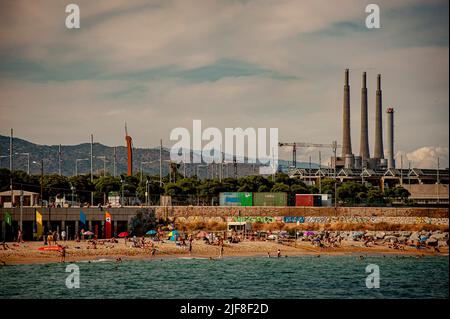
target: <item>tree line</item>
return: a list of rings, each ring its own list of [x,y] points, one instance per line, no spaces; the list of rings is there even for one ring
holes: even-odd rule
[[[110,175],[94,175],[92,182],[89,174],[68,177],[55,174],[43,175],[43,199],[51,202],[55,198],[65,196],[70,202],[72,193],[78,201],[82,203],[91,201],[91,191],[94,195],[94,204],[105,204],[111,191],[127,198],[134,197],[142,203],[159,204],[160,195],[168,195],[172,197],[172,205],[218,204],[218,197],[220,192],[287,192],[289,205],[295,204],[295,194],[319,194],[319,189],[317,185],[308,185],[299,179],[294,179],[283,173],[278,173],[274,176],[265,177],[260,175],[253,175],[236,178],[212,179],[199,180],[196,176],[185,178],[177,172],[174,176],[163,176],[161,183],[158,175],[137,174],[130,176],[123,175],[115,177]],[[399,186],[392,188],[386,188],[383,192],[378,186],[350,181],[342,182],[336,181],[336,194],[339,203],[345,205],[384,205],[396,199],[408,204],[409,191]],[[13,171],[13,188],[40,193],[41,187],[41,175],[28,175],[25,171]],[[321,182],[321,194],[330,194],[334,199],[335,189],[335,179],[323,178]],[[0,169],[0,191],[10,190],[10,181],[11,175],[9,169]]]

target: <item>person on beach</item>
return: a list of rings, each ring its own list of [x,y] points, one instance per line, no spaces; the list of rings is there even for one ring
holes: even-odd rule
[[[192,235],[189,239],[189,255],[193,254],[192,253]]]
[[[270,252],[267,252],[267,257],[270,258],[271,256],[270,257]]]
[[[66,251],[66,247],[64,246],[60,246],[60,263],[64,263],[65,261]]]
[[[280,258],[281,256],[281,251],[279,248],[277,251],[277,257]]]
[[[18,243],[22,243],[24,242],[22,238],[22,231],[19,227],[18,233],[17,240]]]
[[[3,250],[9,250],[10,248],[6,242],[4,241],[3,240],[2,246]]]
[[[221,241],[220,244],[220,251],[219,258],[222,258],[223,257],[224,247],[223,241]]]
[[[66,240],[66,232],[64,229],[61,233],[61,237],[63,242],[67,241]]]
[[[116,258],[116,263],[121,263],[122,261],[121,257],[117,257],[119,258]]]

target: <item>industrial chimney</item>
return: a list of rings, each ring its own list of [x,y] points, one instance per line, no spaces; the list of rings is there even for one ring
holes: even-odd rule
[[[375,141],[374,158],[379,160],[384,158],[383,149],[382,125],[382,101],[381,80],[381,76],[382,75],[378,74],[377,79],[376,103],[375,118]]]
[[[349,69],[346,69],[345,72],[344,98],[343,101],[343,136],[342,153],[342,157],[352,154],[351,142],[350,129],[350,98],[349,75]]]
[[[368,100],[367,96],[366,77],[366,72],[363,72],[362,80],[361,99],[361,120],[360,143],[360,156],[363,164],[370,159],[369,145],[368,136]]]
[[[387,111],[387,138],[388,146],[387,153],[388,151],[387,158],[388,169],[395,168],[394,151],[394,109],[392,108],[387,108],[386,113]]]

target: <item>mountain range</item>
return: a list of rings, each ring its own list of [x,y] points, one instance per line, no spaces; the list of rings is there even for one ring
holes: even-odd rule
[[[24,153],[30,153],[29,169],[31,174],[40,174],[40,166],[32,161],[40,162],[43,158],[44,162],[44,174],[58,173],[59,168],[58,163],[58,157],[59,145],[44,145],[36,144],[19,138],[13,137],[13,169],[27,172],[28,168],[28,156]],[[76,171],[80,174],[85,174],[90,173],[90,143],[83,143],[76,145],[61,145],[61,171],[63,175],[70,176],[75,175]],[[133,148],[133,171],[136,173],[140,172],[141,166],[144,173],[155,175],[159,174],[159,163],[160,151],[158,146],[154,148]],[[101,174],[105,168],[107,173],[113,175],[113,167],[114,147],[108,146],[98,143],[93,143],[93,170],[94,174]],[[125,146],[116,146],[116,175],[127,173],[127,151]],[[9,151],[10,137],[6,136],[0,135],[0,168],[9,168]],[[238,176],[250,175],[257,171],[260,164],[242,163],[238,163]],[[198,169],[199,177],[206,177],[206,170],[203,164],[186,164],[186,176],[193,176]],[[162,151],[163,167],[163,176],[169,173],[168,161],[170,158],[170,150],[163,147]],[[224,172],[224,176],[233,176],[233,169],[232,165],[225,165]],[[283,172],[292,164],[288,161],[280,160],[279,165]],[[308,168],[310,163],[299,162],[296,167],[303,168]],[[184,168],[182,163],[178,170],[183,174]],[[318,164],[312,163],[311,168],[317,168]],[[211,176],[210,169],[207,175]],[[106,156],[106,160],[102,159]]]

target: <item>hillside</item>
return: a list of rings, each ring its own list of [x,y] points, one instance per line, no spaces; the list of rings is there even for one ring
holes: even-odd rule
[[[58,145],[40,145],[18,138],[13,138],[13,147],[14,153],[30,153],[30,174],[40,174],[40,166],[31,162],[44,159],[44,170],[45,174],[58,173]],[[75,175],[75,167],[76,159],[80,159],[89,158],[90,152],[90,143],[83,143],[76,145],[61,145],[61,166],[62,174],[68,176]],[[136,173],[140,171],[141,162],[154,162],[152,163],[143,165],[143,172],[150,174],[159,174],[159,147],[153,148],[135,148],[133,152],[133,166]],[[94,143],[93,148],[94,156],[106,156],[107,160],[106,165],[106,171],[113,175],[113,160],[114,148],[98,143]],[[116,149],[116,170],[117,174],[127,173],[127,155],[125,146],[118,146]],[[20,170],[27,171],[27,156],[23,155],[14,155],[14,170]],[[9,137],[0,135],[0,156],[9,156]],[[253,173],[253,164],[238,164],[238,175],[248,175]],[[78,161],[78,174],[85,174],[90,172],[90,161]],[[102,173],[104,165],[103,160],[99,158],[94,158],[93,165],[94,174]],[[188,176],[194,175],[199,164],[192,164],[186,166],[186,172]],[[0,157],[0,168],[9,168],[9,157]],[[162,156],[163,160],[170,160],[169,149],[163,149]],[[281,159],[280,163],[281,169],[285,169],[290,163]],[[225,177],[228,171],[230,177],[233,173],[233,169],[230,164],[225,170]],[[163,165],[163,175],[168,174],[168,166],[166,161]],[[199,175],[204,177],[206,173],[205,168],[199,168]],[[298,167],[308,168],[310,163],[298,163]],[[317,164],[312,164],[313,169],[317,167]],[[184,169],[181,167],[181,174]]]

